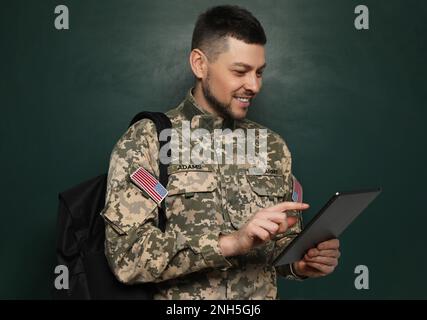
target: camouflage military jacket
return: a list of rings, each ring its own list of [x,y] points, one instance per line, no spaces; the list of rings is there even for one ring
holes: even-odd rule
[[[128,284],[154,282],[157,288],[155,299],[277,299],[277,275],[281,274],[289,279],[296,279],[288,265],[276,269],[271,262],[301,230],[300,212],[293,212],[300,218],[297,224],[265,244],[254,249],[245,255],[224,258],[218,248],[219,235],[230,233],[238,229],[260,208],[267,207],[282,201],[290,201],[292,188],[291,155],[283,139],[277,134],[267,129],[267,169],[258,173],[254,164],[187,164],[173,163],[169,165],[168,195],[165,199],[167,220],[166,230],[163,234],[157,227],[157,203],[145,192],[132,183],[129,177],[138,167],[143,167],[155,177],[159,177],[159,145],[154,124],[150,120],[144,119],[131,126],[115,145],[111,155],[108,178],[106,202],[103,214],[106,224],[106,257],[113,272],[120,281]],[[202,128],[210,133],[217,129],[244,130],[266,128],[254,122],[245,119],[240,121],[224,121],[219,117],[204,113],[196,103],[190,90],[185,100],[176,108],[166,112],[177,134],[183,136],[182,122],[188,122],[191,130]]]

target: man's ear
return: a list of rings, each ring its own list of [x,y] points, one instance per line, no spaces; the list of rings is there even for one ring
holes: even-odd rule
[[[208,67],[207,62],[208,64],[208,60],[205,54],[199,49],[193,49],[190,54],[189,59],[190,65],[192,70],[194,74],[197,79],[202,79],[206,78],[207,74]]]

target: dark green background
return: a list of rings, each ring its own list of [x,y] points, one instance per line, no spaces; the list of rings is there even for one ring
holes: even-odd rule
[[[427,3],[423,1],[355,1],[331,0],[253,1],[230,2],[243,5],[253,12],[264,25],[268,37],[266,70],[263,90],[251,108],[249,117],[279,132],[286,140],[293,154],[294,171],[304,186],[305,200],[313,207],[305,217],[309,220],[333,192],[382,185],[384,192],[341,237],[342,255],[338,269],[331,276],[302,283],[280,280],[279,286],[281,299],[330,299],[427,298],[426,212],[421,202],[425,198],[426,162],[426,39]],[[132,116],[140,110],[166,111],[179,103],[192,83],[192,76],[187,61],[192,31],[197,15],[215,2],[211,1],[1,1],[1,101],[1,183],[0,298],[49,298],[53,275],[57,193],[79,182],[106,171],[111,150]],[[370,30],[359,31],[354,28],[354,7],[359,4],[369,5],[370,13]],[[70,11],[70,30],[59,31],[54,28],[54,7],[60,4],[66,4]],[[370,273],[370,290],[356,290],[354,286],[354,268],[360,264],[368,266]]]

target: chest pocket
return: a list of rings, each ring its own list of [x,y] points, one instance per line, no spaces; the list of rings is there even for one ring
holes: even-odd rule
[[[285,188],[283,175],[263,174],[249,174],[247,172],[242,180],[238,194],[239,199],[232,201],[237,203],[237,206],[229,206],[229,211],[230,219],[235,229],[238,229],[259,210],[276,204],[284,200],[286,192]]]
[[[208,231],[213,225],[218,223],[217,219],[218,205],[218,196],[217,192],[218,184],[216,173],[212,170],[208,168],[194,169],[196,168],[182,169],[172,166],[168,170],[169,176],[167,188],[168,194],[166,201],[167,228],[183,233],[191,232],[201,234]]]
[[[256,205],[259,209],[271,206],[283,200],[285,196],[285,192],[284,179],[283,175],[253,175],[247,174],[246,178],[250,186],[252,191],[256,196],[254,197],[254,201]]]

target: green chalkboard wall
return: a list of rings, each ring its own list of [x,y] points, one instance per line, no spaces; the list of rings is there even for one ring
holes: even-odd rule
[[[333,192],[382,185],[384,192],[341,237],[342,255],[338,269],[329,277],[301,282],[279,281],[280,297],[284,299],[332,299],[427,298],[427,258],[425,254],[427,213],[421,202],[426,192],[426,85],[427,3],[422,1],[374,1],[310,0],[268,1],[253,0],[228,2],[245,6],[255,14],[264,25],[268,37],[266,70],[263,90],[250,112],[249,118],[266,125],[283,135],[293,153],[294,171],[304,186],[305,200],[313,207],[305,216],[308,221]],[[49,299],[55,261],[54,256],[57,193],[81,181],[106,171],[111,150],[132,116],[141,109],[166,111],[179,103],[192,83],[192,76],[187,62],[193,25],[199,13],[218,1],[94,1],[20,1],[1,2],[0,92],[1,186],[0,298]],[[70,30],[56,30],[54,8],[60,4],[68,5],[70,16]],[[354,9],[359,3],[369,7],[369,30],[356,30]],[[369,290],[355,290],[356,265],[366,265],[369,269]]]

